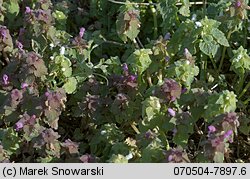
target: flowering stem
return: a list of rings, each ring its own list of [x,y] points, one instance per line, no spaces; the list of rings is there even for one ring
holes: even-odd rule
[[[136,40],[135,38],[133,41],[133,42],[136,48],[139,49],[140,49],[140,45],[139,44]]]
[[[137,44],[141,47],[139,48],[144,48],[144,47],[139,38],[137,37],[136,36],[136,40]]]
[[[200,80],[205,81],[206,81],[206,80],[207,76],[206,78],[207,71],[206,73],[207,69],[207,56],[203,56],[201,53],[201,59],[202,59],[201,63],[201,67]]]
[[[247,33],[248,29],[247,31],[248,26],[248,22],[246,19],[244,22],[244,27],[243,25],[244,29],[244,36],[243,40],[244,38],[243,43],[243,47],[246,48],[247,46]]]
[[[143,44],[141,42],[138,37],[135,39],[134,38],[134,42],[137,48],[139,49],[144,48]],[[153,86],[151,77],[148,70],[147,69],[146,74],[147,78],[146,76],[149,85],[150,87]],[[137,78],[140,79],[140,76]]]
[[[108,1],[116,4],[129,5],[143,5],[146,6],[155,5],[158,3],[153,3],[151,2],[147,3],[143,3],[129,2],[122,2],[114,0],[108,0]],[[203,2],[190,2],[190,5],[202,5],[205,3]],[[182,3],[178,3],[175,5],[179,6],[183,4]]]
[[[162,69],[159,69],[158,74],[158,84],[161,84],[163,80],[163,78]]]
[[[250,101],[250,98],[249,98],[243,102],[246,106]]]
[[[107,87],[109,85],[109,81],[108,80],[104,75],[97,73],[93,73],[93,75],[97,75],[97,76],[101,77],[106,80]]]
[[[108,0],[108,1],[116,4],[129,5],[142,5],[147,6],[152,5],[156,5],[156,3],[148,2],[150,3],[143,3],[129,2],[122,2],[114,0]]]
[[[248,83],[242,91],[239,96],[239,99],[245,94],[248,89],[249,87],[250,89],[250,82],[248,82]]]
[[[224,61],[226,51],[227,47],[225,45],[223,48],[222,55],[219,66],[218,71],[219,72],[220,72]],[[233,31],[231,30],[230,29],[227,35],[227,39],[228,41]]]
[[[236,92],[238,95],[241,90],[243,86],[244,82],[244,75],[243,75],[241,76],[240,77],[238,87],[236,91]],[[244,91],[244,90],[243,89],[243,91]]]
[[[120,46],[124,46],[124,44],[114,41],[110,41],[106,40],[102,43],[107,43]]]
[[[153,27],[154,33],[154,39],[156,39],[158,35],[158,31],[157,33],[158,28],[156,27],[158,27],[157,18],[157,12],[154,6],[152,5],[150,5],[150,8],[153,15],[154,29]],[[149,3],[152,3],[152,0],[149,0]]]
[[[213,58],[211,57],[210,57],[212,64],[216,72],[218,73],[218,70],[215,62]]]
[[[203,17],[205,18],[207,10],[206,11],[207,0],[203,0],[202,2],[203,8]]]
[[[135,123],[131,123],[130,125],[132,128],[136,133],[136,134],[140,134],[140,131],[138,129],[135,125]]]
[[[146,74],[147,72],[147,80],[150,87],[153,86],[151,77],[149,71],[147,70]]]

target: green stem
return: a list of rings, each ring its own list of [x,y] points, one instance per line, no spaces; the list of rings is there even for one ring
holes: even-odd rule
[[[218,72],[220,72],[223,64],[224,62],[225,55],[227,47],[225,45],[223,48],[222,55],[219,66]],[[231,29],[228,33],[227,38],[227,40],[229,40],[231,36],[232,32],[232,31]]]
[[[236,92],[238,95],[239,93],[242,89],[244,82],[244,76],[241,76],[239,80],[239,84],[237,89]]]
[[[132,128],[136,133],[136,134],[140,134],[140,131],[138,129],[135,125],[135,123],[131,123],[130,125]]]
[[[246,105],[250,102],[250,98],[248,98],[248,99],[244,101],[245,106]]]
[[[107,40],[102,43],[107,43],[120,46],[124,46],[124,44],[117,42],[113,41],[109,41]]]
[[[203,15],[205,19],[206,13],[206,8],[207,0],[203,0]]]
[[[247,46],[247,33],[248,29],[247,31],[248,25],[248,23],[246,19],[244,22],[244,27],[243,25],[244,29],[244,36],[243,41],[244,39],[243,43],[243,47],[246,48]]]
[[[216,63],[212,57],[210,57],[211,61],[216,72],[218,73],[218,69],[217,68]]]
[[[201,61],[202,59],[201,63],[201,67],[200,80],[202,81],[206,81],[207,77],[206,75],[207,73],[207,56],[203,56],[201,53]]]
[[[158,84],[161,84],[163,80],[163,78],[162,69],[159,69],[158,76]]]
[[[112,0],[108,0],[108,1],[116,4],[129,5],[143,5],[147,6],[152,5],[156,5],[156,3],[142,3],[128,2],[123,2]]]
[[[142,43],[138,37],[136,37],[136,40],[137,44],[141,47],[139,48],[144,48],[143,44]]]
[[[133,42],[136,48],[139,49],[140,49],[140,45],[139,44],[136,40],[135,38],[133,41]]]
[[[122,2],[114,0],[109,0],[107,1],[111,2],[115,4],[128,5],[145,5],[143,6],[157,5],[157,3],[143,3],[129,2]],[[204,5],[204,1],[202,2],[191,2],[188,4],[193,5]],[[180,2],[176,3],[177,7],[178,6],[184,5]],[[206,2],[206,0],[205,0],[205,4]]]
[[[147,70],[146,74],[147,72],[147,80],[150,87],[152,87],[153,86],[152,79],[148,70]]]
[[[108,87],[109,82],[107,78],[103,75],[98,73],[93,73],[93,75],[97,75],[97,76],[101,77],[106,80],[107,85]]]
[[[250,82],[248,82],[248,83],[240,94],[239,96],[239,100],[247,91],[249,87],[250,89]]]
[[[152,5],[150,5],[150,8],[153,15],[154,29],[153,28],[154,32],[154,39],[156,39],[158,35],[158,30],[157,26],[158,28],[157,17],[157,12],[154,6]],[[152,0],[149,0],[149,3],[152,3]]]

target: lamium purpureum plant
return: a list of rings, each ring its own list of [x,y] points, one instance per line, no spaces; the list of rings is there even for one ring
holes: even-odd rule
[[[180,163],[199,162],[249,162],[249,149],[248,141],[250,130],[249,126],[250,84],[249,29],[248,15],[249,5],[248,0],[208,0],[202,5],[190,1],[164,0],[119,1],[115,0],[75,1],[65,0],[61,1],[43,0],[29,1],[13,0],[0,0],[0,162],[110,162],[119,163],[158,162]]]

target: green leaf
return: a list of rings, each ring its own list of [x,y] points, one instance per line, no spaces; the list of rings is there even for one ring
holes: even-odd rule
[[[224,46],[229,47],[229,44],[227,38],[226,38],[224,33],[218,29],[217,28],[213,28],[211,32],[213,36],[217,41],[218,43]]]
[[[190,11],[189,7],[190,5],[189,0],[182,0],[181,3],[182,1],[182,5],[180,9],[179,8],[179,13],[184,16],[189,17],[190,15]]]
[[[178,133],[178,131],[175,136],[174,135],[173,140],[176,145],[181,145],[179,146],[185,147],[187,144],[189,136],[189,134],[185,133],[180,133],[182,132]],[[181,130],[185,130],[185,126],[184,128],[183,126]]]
[[[221,23],[220,22],[213,19],[208,19],[206,16],[205,18],[201,20],[201,25],[202,23],[203,30],[205,34],[211,34],[212,29],[217,28],[219,27]]]
[[[190,88],[191,85],[196,75],[197,76],[199,73],[199,68],[193,64],[189,61],[185,59],[183,59],[176,61],[168,70],[168,75],[173,78],[174,77],[176,77],[177,81],[188,88]]]
[[[162,22],[161,26],[163,27],[163,34],[165,34],[170,31],[173,27],[173,25],[179,25],[176,23],[179,23],[178,18],[178,8],[176,6],[177,0],[161,0],[160,3],[158,3],[157,9],[160,13],[162,17]]]
[[[114,153],[108,161],[110,163],[128,163],[128,161],[125,156],[121,155],[122,154],[114,155]]]
[[[18,0],[8,0],[4,2],[3,5],[6,9],[7,13],[6,15],[9,21],[12,22],[13,22],[15,18],[19,13],[20,9],[19,7]]]
[[[250,127],[249,123],[250,125],[250,120],[249,116],[248,116],[244,114],[243,114],[239,116],[240,125],[239,127],[240,133],[241,131],[244,135],[248,136],[250,133]]]
[[[86,63],[78,63],[77,67],[74,69],[74,73],[73,74],[76,78],[79,83],[80,83],[87,79],[87,77],[93,74],[93,67]]]
[[[76,128],[74,132],[73,138],[77,141],[80,141],[84,139],[84,135],[80,128]]]
[[[187,144],[188,140],[190,136],[193,132],[194,121],[191,115],[185,112],[180,115],[177,115],[177,126],[176,124],[177,133],[175,134],[173,139],[174,143],[183,147],[185,147]]]
[[[224,153],[220,152],[215,152],[214,159],[213,157],[214,162],[219,163],[223,163],[224,161]]]
[[[64,90],[65,88],[66,93],[71,94],[76,90],[77,84],[77,80],[73,77],[69,78],[68,77],[67,81],[63,86]]]
[[[57,129],[58,127],[58,123],[60,112],[56,111],[58,110],[52,109],[46,109],[45,111],[45,115],[47,119],[46,121],[52,128]]]
[[[159,98],[152,96],[151,96],[148,98],[144,101],[143,100],[142,107],[142,114],[143,118],[147,117],[148,120],[150,120],[159,112],[161,107],[160,100]]]
[[[215,42],[217,41],[214,41],[212,36],[211,35],[208,35],[204,36],[202,41],[199,43],[199,47],[202,52],[207,55],[211,57],[214,57],[217,52],[217,51],[219,47],[219,45]]]
[[[127,36],[130,40],[134,40],[136,38],[140,31],[139,11],[128,5],[129,6],[121,6],[120,11],[120,12],[117,18],[116,25],[117,32],[120,38],[125,42],[127,41]]]
[[[196,30],[194,22],[188,19],[183,23],[182,23],[174,33],[167,46],[167,50],[168,52],[171,56],[175,56],[176,54],[181,55],[183,55],[184,49],[188,47],[188,50],[193,54],[197,53],[196,52],[196,48],[195,46],[197,41],[200,36],[202,29],[203,28],[197,28]]]
[[[28,141],[30,141],[34,138],[38,136],[39,136],[43,129],[44,128],[39,125],[40,124],[36,124],[33,126],[25,125],[23,128],[24,133],[23,137]]]
[[[218,115],[223,114],[227,112],[234,112],[236,109],[236,101],[237,103],[236,95],[231,91],[225,90],[220,93],[215,93],[210,96],[208,100],[208,104],[205,107],[205,118],[209,121],[207,122],[212,122],[213,118],[214,117]]]
[[[129,25],[129,30],[126,31],[125,34],[130,40],[134,40],[136,38],[140,31],[139,29],[140,25],[139,21],[136,19],[135,20],[131,20],[129,23],[130,27]]]
[[[246,49],[244,49],[241,45],[237,50],[233,50],[233,54],[234,54],[233,58],[231,60],[231,67],[230,69],[234,71],[234,72],[240,76],[243,76],[245,74],[246,70],[250,71],[250,58],[248,54]]]
[[[163,160],[164,156],[163,151],[163,147],[160,140],[157,138],[150,143],[146,147],[142,149],[142,154],[141,154],[142,156],[140,162],[144,162],[142,163],[148,162],[146,163],[151,162],[158,162],[162,160]]]
[[[134,73],[136,73],[138,72],[139,76],[140,75],[149,67],[152,61],[151,60],[149,55],[153,53],[152,52],[150,49],[140,49],[142,50],[137,50],[132,54],[128,57],[127,62],[131,66],[134,71]]]
[[[2,130],[1,128],[1,132],[3,132],[3,136],[0,136],[0,141],[1,139],[3,147],[11,156],[11,154],[16,152],[19,149],[20,145],[19,145],[21,142],[17,132],[15,132],[13,128],[9,128]]]

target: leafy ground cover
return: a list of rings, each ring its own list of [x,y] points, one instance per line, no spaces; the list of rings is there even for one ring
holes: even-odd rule
[[[0,162],[7,162],[250,162],[250,117],[250,78],[249,35],[250,27],[247,12],[250,8],[247,0],[205,0],[198,2],[186,0],[137,0],[131,1],[119,0],[0,0],[0,147]]]

